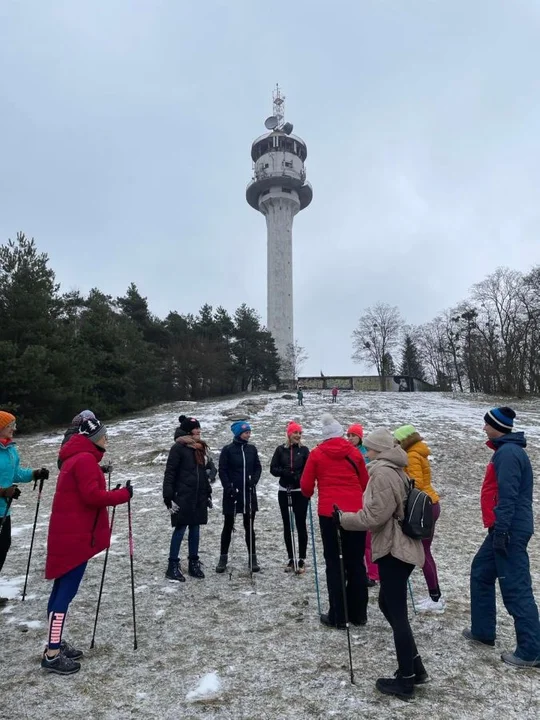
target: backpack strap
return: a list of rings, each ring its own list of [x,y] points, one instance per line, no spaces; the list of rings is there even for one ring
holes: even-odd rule
[[[348,455],[344,457],[354,469],[356,474],[359,479],[360,477],[359,469],[352,459],[351,456]]]

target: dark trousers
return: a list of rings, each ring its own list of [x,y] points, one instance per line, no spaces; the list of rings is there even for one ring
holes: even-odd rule
[[[221,545],[220,554],[224,555],[228,554],[230,544],[233,530],[235,526],[235,514],[226,514],[224,517],[224,525],[221,536]],[[256,554],[256,550],[254,526],[255,512],[254,510],[251,515],[251,524],[250,522],[250,514],[243,514],[243,522],[245,533],[245,539],[248,552],[250,551],[254,554]],[[250,523],[251,525],[251,545],[250,542]]]
[[[5,561],[6,557],[11,545],[11,516],[8,515],[5,520],[0,534],[0,571],[1,571]]]
[[[306,559],[308,537],[306,521],[307,512],[309,501],[301,492],[297,491],[289,493],[281,490],[278,493],[278,500],[283,523],[284,537],[289,560],[293,560],[293,552],[288,501],[290,495],[298,539],[298,546],[297,550],[299,559]]]
[[[515,654],[524,660],[530,661],[540,658],[540,625],[538,608],[533,595],[527,546],[531,536],[527,534],[513,532],[510,536],[507,557],[493,551],[493,535],[488,534],[472,562],[470,582],[471,606],[471,632],[482,639],[493,640],[496,634],[496,604],[495,583],[498,578],[502,598],[508,613],[513,617],[517,643]]]
[[[74,568],[59,578],[55,579],[48,604],[47,612],[49,619],[49,632],[48,649],[58,649],[61,644],[63,629],[69,605],[77,593],[78,589],[86,568],[88,562],[85,562]]]
[[[414,568],[413,564],[405,563],[389,554],[377,560],[380,580],[379,607],[392,629],[393,633],[399,671],[405,678],[414,675],[414,658],[418,653],[408,618],[407,603],[407,581]]]
[[[367,615],[368,594],[367,585],[367,578],[364,560],[366,532],[341,530],[347,601],[349,620],[354,623],[365,622]],[[328,613],[330,621],[335,624],[345,623],[344,606],[336,526],[331,517],[319,516],[319,520],[326,567],[326,577],[330,608]]]

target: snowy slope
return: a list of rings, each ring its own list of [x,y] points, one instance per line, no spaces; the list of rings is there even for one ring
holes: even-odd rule
[[[95,649],[89,650],[103,557],[92,560],[68,619],[67,638],[87,651],[80,674],[66,678],[43,675],[38,665],[45,638],[46,606],[50,584],[42,579],[47,526],[55,475],[46,486],[39,515],[27,601],[12,600],[0,615],[2,645],[0,717],[42,719],[58,713],[72,718],[127,719],[227,718],[280,719],[373,717],[378,718],[536,718],[540,716],[540,671],[516,671],[499,661],[500,649],[513,649],[513,626],[501,605],[497,649],[471,648],[459,635],[468,622],[468,572],[472,558],[483,537],[479,508],[479,490],[489,452],[483,445],[482,415],[496,400],[432,394],[341,393],[337,406],[330,407],[329,393],[306,393],[304,408],[271,393],[251,397],[251,419],[264,470],[258,491],[260,511],[256,520],[261,571],[250,584],[245,547],[239,532],[232,549],[233,576],[215,574],[221,528],[221,487],[214,489],[215,506],[201,535],[201,554],[208,578],[175,585],[164,580],[171,526],[160,496],[163,468],[179,412],[189,412],[200,418],[204,435],[215,451],[230,440],[230,414],[244,415],[244,399],[171,405],[110,425],[110,458],[114,464],[113,483],[131,480],[135,486],[134,515],[136,588],[139,651],[133,652],[126,507],[118,507]],[[433,449],[434,483],[441,495],[442,514],[434,550],[448,607],[445,615],[413,617],[413,631],[433,683],[419,689],[416,699],[408,704],[379,695],[373,686],[376,677],[394,673],[395,661],[391,633],[376,605],[376,590],[371,590],[368,626],[353,630],[353,657],[358,684],[349,685],[346,634],[319,625],[311,561],[304,577],[291,577],[283,572],[284,551],[275,480],[267,470],[274,447],[283,440],[284,424],[292,418],[302,421],[308,447],[319,442],[319,416],[330,408],[344,425],[359,420],[368,429],[414,422]],[[13,512],[13,544],[0,581],[0,595],[21,596],[35,507],[35,496],[27,485]],[[19,443],[23,464],[54,467],[61,434],[26,437]],[[516,401],[518,416],[529,437],[531,459],[540,474],[540,405],[535,401]],[[530,546],[535,592],[540,600],[540,549],[537,535]],[[417,598],[424,596],[423,575],[415,570],[413,584]],[[319,572],[325,609],[322,549],[318,543]],[[536,517],[539,521],[540,493],[536,491]]]

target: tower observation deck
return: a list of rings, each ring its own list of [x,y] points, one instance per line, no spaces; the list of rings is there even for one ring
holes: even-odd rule
[[[290,365],[291,351],[294,344],[293,309],[292,236],[293,217],[311,203],[313,194],[311,185],[306,180],[305,161],[307,157],[307,145],[301,138],[292,134],[293,124],[284,121],[284,97],[277,85],[273,95],[273,114],[264,122],[268,132],[255,140],[252,145],[253,177],[246,190],[246,199],[250,206],[265,215],[267,227],[267,327],[273,336],[282,365],[280,375],[283,380],[291,380],[293,372]]]

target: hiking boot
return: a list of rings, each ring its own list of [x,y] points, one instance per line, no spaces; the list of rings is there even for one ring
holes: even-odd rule
[[[226,554],[221,554],[218,563],[216,567],[216,573],[221,573],[225,572],[227,565],[228,559],[228,555]]]
[[[404,700],[410,700],[414,695],[414,676],[408,677],[403,677],[400,675],[393,678],[379,678],[376,682],[376,687],[381,693],[394,696]]]
[[[414,659],[414,677],[413,681],[414,685],[422,685],[427,683],[431,680],[422,662],[421,658],[418,654]],[[401,677],[401,674],[398,668],[394,674],[395,678]]]
[[[495,640],[491,640],[483,638],[473,635],[469,629],[464,629],[462,632],[462,636],[471,641],[477,643],[488,646],[493,647],[495,646]]]
[[[540,658],[537,658],[534,660],[527,661],[510,652],[502,652],[501,657],[502,661],[512,666],[522,668],[540,668]]]
[[[289,559],[289,560],[284,570],[286,573],[293,572],[294,570],[294,563],[293,559]]]
[[[365,626],[367,623],[367,617],[362,617],[364,618],[350,618],[349,620],[350,624],[357,626]]]
[[[72,660],[77,660],[83,657],[84,655],[83,651],[74,647],[64,640],[62,640],[60,646],[60,652],[66,657]]]
[[[48,672],[64,675],[68,675],[73,674],[79,671],[81,667],[81,664],[66,656],[61,651],[53,658],[48,658],[45,653],[41,661],[41,667]]]
[[[345,629],[346,627],[345,623],[337,623],[331,620],[328,614],[320,614],[320,623],[328,627],[340,629]]]
[[[305,560],[301,558],[298,562],[297,567],[296,574],[301,575],[299,574],[304,574],[306,571]]]
[[[185,578],[180,569],[180,560],[171,560],[170,558],[167,570],[165,576],[169,580],[174,581],[185,582]]]
[[[198,556],[189,559],[189,566],[188,571],[190,576],[201,579],[205,579],[205,575],[201,567],[201,563]]]
[[[251,560],[248,564],[251,572],[259,572],[261,568],[258,562],[256,554],[252,554],[254,555],[251,555]]]

